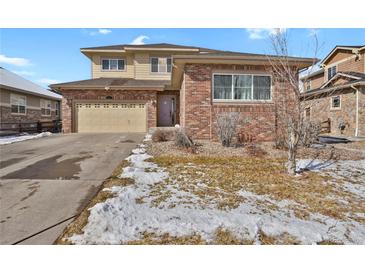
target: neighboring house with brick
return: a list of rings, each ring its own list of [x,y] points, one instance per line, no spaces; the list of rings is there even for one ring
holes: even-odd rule
[[[365,45],[360,46],[336,46],[320,63],[321,69],[313,73],[302,78],[304,85],[304,89],[302,97],[306,104],[306,108],[305,113],[310,120],[318,122],[323,122],[327,121],[330,126],[328,133],[332,135],[357,136],[365,136]]]
[[[60,105],[62,96],[61,95],[44,88],[4,68],[0,67],[0,131],[17,131],[20,125],[26,127],[30,126],[37,127],[37,122],[56,120],[60,118]]]
[[[270,70],[270,63],[266,55],[224,51],[196,47],[167,44],[127,45],[82,48],[81,52],[91,60],[91,79],[50,85],[63,95],[62,107],[63,119],[63,128],[65,132],[146,132],[149,128],[162,127],[169,127],[179,124],[192,134],[195,139],[216,139],[215,126],[217,112],[238,112],[243,120],[249,118],[249,123],[245,125],[245,130],[251,133],[261,140],[268,140],[274,137],[276,103],[280,96],[285,96],[285,92],[275,85]],[[314,59],[290,57],[288,59],[297,70],[311,66]],[[271,61],[279,57],[271,56]]]

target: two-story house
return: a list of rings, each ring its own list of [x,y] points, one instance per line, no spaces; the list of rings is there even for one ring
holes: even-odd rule
[[[365,136],[365,45],[361,46],[336,46],[320,63],[321,69],[313,73],[302,78],[304,85],[304,91],[302,97],[305,101],[306,108],[305,112],[308,118],[313,121],[320,122],[328,121],[330,128],[329,133],[333,135],[358,136]]]
[[[196,47],[167,44],[130,45],[121,45],[85,48],[80,51],[91,60],[91,79],[52,85],[53,89],[58,90],[63,96],[62,108],[63,120],[63,128],[65,132],[144,132],[151,128],[172,126],[179,124],[190,132],[195,138],[214,139],[215,135],[216,112],[238,112],[242,118],[251,120],[244,128],[261,140],[272,139],[275,122],[275,102],[284,91],[275,86],[270,70],[270,63],[266,55],[224,51]],[[287,58],[297,70],[311,66],[314,59],[291,57]],[[273,60],[278,57],[272,56]]]

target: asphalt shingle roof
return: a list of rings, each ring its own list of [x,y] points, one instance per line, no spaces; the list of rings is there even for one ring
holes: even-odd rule
[[[166,85],[170,84],[170,81],[162,80],[138,80],[131,78],[108,78],[100,77],[102,78],[89,79],[77,81],[62,83],[51,85],[53,87],[61,86],[65,87],[70,86],[78,86],[82,87],[85,86],[116,87],[134,87],[139,88],[143,87],[154,88],[154,87],[158,88],[162,88]]]
[[[60,99],[63,97],[62,96],[49,90],[42,87],[10,71],[4,68],[0,67],[0,85],[5,88],[7,87],[11,89],[15,89],[21,92],[34,94],[35,95],[56,99]]]

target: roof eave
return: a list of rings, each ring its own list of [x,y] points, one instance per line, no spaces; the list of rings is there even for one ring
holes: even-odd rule
[[[28,94],[30,94],[39,97],[46,98],[54,100],[58,100],[58,101],[62,100],[62,96],[63,95],[56,94],[60,96],[61,96],[61,98],[50,96],[27,90],[17,88],[5,85],[0,84],[0,87],[4,89],[11,90],[17,92]],[[50,92],[52,92],[51,90]]]
[[[354,83],[349,83],[344,85],[331,87],[317,90],[312,92],[312,91],[305,92],[301,95],[301,99],[310,99],[318,95],[333,91],[339,91],[346,88],[350,88],[352,86],[364,86],[365,84],[365,80],[361,80]]]
[[[89,89],[98,90],[102,89],[105,90],[153,90],[160,91],[164,90],[164,86],[149,87],[143,86],[118,86],[98,85],[83,85],[85,86],[77,85],[53,85],[52,88],[61,92],[64,90],[76,90],[74,89],[81,90],[87,90],[85,89],[91,90]]]

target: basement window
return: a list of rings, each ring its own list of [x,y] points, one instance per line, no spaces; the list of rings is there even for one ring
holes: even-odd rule
[[[331,97],[331,109],[340,109],[341,107],[341,98],[338,94],[338,96],[335,96]]]

